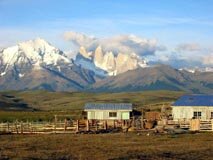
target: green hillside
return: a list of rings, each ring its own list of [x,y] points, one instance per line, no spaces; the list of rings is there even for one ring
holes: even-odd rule
[[[134,108],[138,110],[145,109],[155,110],[159,110],[163,105],[166,106],[170,105],[173,102],[179,97],[184,94],[183,92],[169,91],[157,91],[135,92],[111,93],[92,93],[70,92],[59,92],[37,91],[25,91],[21,92],[0,92],[0,103],[2,104],[0,107],[0,120],[13,120],[17,119],[26,120],[52,120],[55,114],[66,114],[70,115],[75,118],[80,116],[83,110],[84,104],[89,102],[102,103],[133,103]],[[19,108],[22,106],[19,104],[25,104],[23,108]]]

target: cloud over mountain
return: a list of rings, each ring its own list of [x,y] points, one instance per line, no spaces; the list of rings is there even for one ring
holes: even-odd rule
[[[203,58],[203,62],[204,64],[209,66],[213,66],[213,53],[210,55],[206,56]]]
[[[75,51],[77,52],[72,54],[76,54],[79,50],[80,46],[84,46],[88,52],[94,53],[96,49],[100,45],[104,52],[112,52],[116,57],[120,53],[130,55],[134,53],[142,58],[145,58],[149,64],[153,64],[160,63],[167,64],[177,68],[188,67],[201,67],[212,66],[212,50],[209,49],[209,47],[205,47],[199,43],[191,42],[180,43],[175,47],[168,49],[165,45],[161,45],[156,39],[152,39],[142,38],[132,34],[128,35],[115,35],[110,37],[98,38],[81,33],[69,31],[64,33],[64,39],[72,43],[70,44],[77,46],[78,50]]]
[[[69,31],[71,32],[65,32],[64,35],[64,39],[71,42],[76,45],[86,47],[88,51],[94,51],[98,46],[102,46],[103,50],[106,51],[111,51],[115,54],[122,53],[128,54],[135,53],[140,56],[154,55],[156,51],[162,51],[167,50],[165,46],[160,45],[156,39],[151,39],[141,38],[137,36],[130,34],[132,35],[119,35],[110,37],[100,38],[96,38],[80,33]]]
[[[98,42],[94,43],[91,47],[99,45],[103,46],[104,51],[105,50],[112,51],[116,53],[122,52],[123,53],[131,53],[133,52],[141,56],[151,55],[155,54],[156,51],[164,50],[167,48],[159,45],[156,39],[151,39],[141,38],[134,35],[117,35],[119,36],[115,36],[107,38],[100,39]]]
[[[81,46],[87,46],[94,42],[96,39],[94,37],[85,35],[86,34],[70,31],[68,31],[64,33],[63,36],[64,40],[69,41],[70,41],[76,45]]]
[[[200,51],[201,50],[201,46],[197,43],[181,43],[183,44],[179,44],[176,49],[178,51],[190,51],[188,52]]]

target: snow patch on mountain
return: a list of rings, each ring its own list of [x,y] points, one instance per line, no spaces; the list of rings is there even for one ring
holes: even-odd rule
[[[213,67],[198,67],[188,68],[184,67],[186,68],[182,68],[178,69],[181,71],[184,70],[192,73],[199,72],[213,72]]]
[[[23,74],[19,73],[19,77],[21,78],[24,77],[25,74]]]
[[[7,73],[6,72],[2,72],[0,75],[3,76]]]

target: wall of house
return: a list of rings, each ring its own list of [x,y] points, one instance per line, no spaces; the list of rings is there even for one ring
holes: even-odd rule
[[[172,112],[173,118],[174,120],[187,119],[192,119],[194,115],[194,112],[201,112],[202,116],[201,117],[202,120],[206,120],[211,119],[211,112],[213,112],[213,105],[212,107],[202,106],[172,106]]]
[[[126,120],[130,119],[130,111],[118,111],[102,110],[96,110],[94,111],[87,111],[87,119],[92,119],[105,120],[109,120],[107,119],[114,120],[112,119],[117,120]],[[115,117],[111,117],[109,116],[109,112],[116,112],[117,114],[117,116]]]

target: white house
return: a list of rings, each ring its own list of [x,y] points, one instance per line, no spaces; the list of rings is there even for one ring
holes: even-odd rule
[[[88,112],[87,113],[87,119],[92,120],[92,119],[97,120],[126,120],[130,119],[130,112],[132,112],[132,104],[128,103],[113,103],[115,104],[109,103],[87,103],[86,105],[85,103],[84,111]]]
[[[172,106],[172,111],[173,119],[176,120],[183,120],[195,119],[208,120],[213,119],[213,95],[184,95],[175,102]]]

